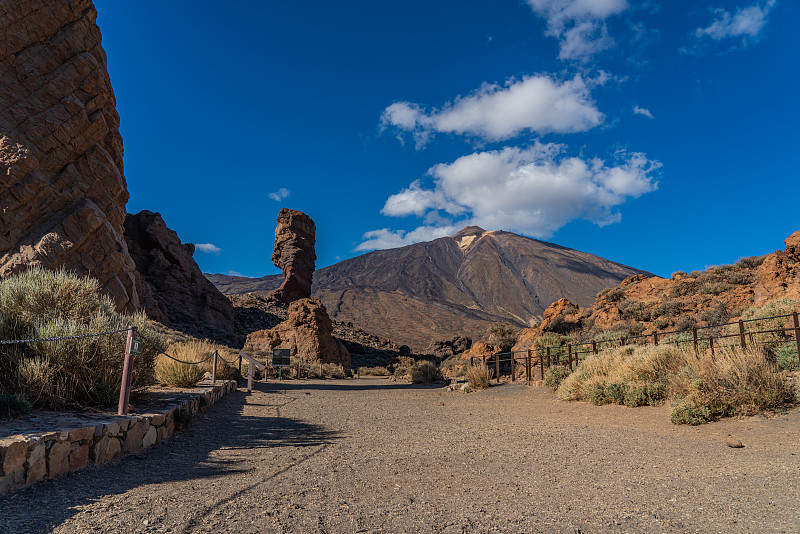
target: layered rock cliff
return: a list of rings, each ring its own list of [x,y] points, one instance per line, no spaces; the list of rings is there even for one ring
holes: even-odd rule
[[[122,162],[123,151],[114,94],[108,76],[100,32],[95,22],[97,14],[90,0],[57,1],[49,0],[9,0],[0,3],[0,174],[0,276],[7,276],[33,265],[64,269],[96,277],[121,310],[131,311],[139,306],[135,266],[122,236],[128,197]]]
[[[284,280],[280,287],[271,294],[275,297],[287,303],[300,299],[310,297],[316,257],[315,252],[315,225],[309,216],[300,211],[283,208],[279,213],[277,220],[278,224],[275,231],[275,243],[272,256],[272,261],[282,272]]]

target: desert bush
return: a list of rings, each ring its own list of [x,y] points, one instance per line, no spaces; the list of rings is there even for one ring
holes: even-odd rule
[[[376,366],[372,367],[360,367],[358,370],[358,374],[362,376],[390,376],[391,374],[387,367]]]
[[[766,303],[760,306],[751,306],[743,311],[740,318],[745,321],[752,321],[747,325],[747,329],[755,331],[772,330],[779,330],[785,328],[787,321],[786,317],[769,318],[771,317],[791,315],[797,308],[799,302],[791,299],[778,299]],[[770,332],[756,335],[757,341],[773,344],[773,352],[777,344],[787,340],[789,334],[780,332]],[[737,324],[726,326],[726,333],[735,334],[739,332]]]
[[[156,359],[155,368],[156,377],[161,384],[176,387],[192,387],[202,380],[207,368],[210,369],[211,363],[210,357],[213,351],[209,351],[209,343],[200,341],[190,341],[171,344],[164,353],[160,354]]]
[[[696,294],[700,287],[696,280],[681,280],[676,287],[671,290],[670,295],[669,293],[670,298],[676,298],[688,295],[692,295]]]
[[[663,318],[659,318],[654,320],[654,324],[658,330],[663,330],[670,326],[671,322],[669,319]]]
[[[546,357],[546,350],[549,346],[551,361],[557,364],[562,360],[566,359],[568,353],[567,346],[576,342],[574,337],[562,335],[554,332],[546,332],[536,340],[534,344],[538,357]]]
[[[701,288],[701,293],[706,294],[718,295],[734,287],[724,282],[712,282],[704,284]]]
[[[699,320],[704,321],[709,325],[718,325],[726,323],[729,319],[729,313],[723,301],[714,301],[711,305],[699,314]]]
[[[185,408],[181,408],[176,410],[174,414],[174,422],[176,430],[180,431],[184,431],[190,427],[193,420],[193,413],[189,410]]]
[[[676,400],[670,420],[676,423],[696,424],[729,415],[748,415],[763,411],[771,411],[795,404],[797,391],[782,376],[760,348],[727,348],[716,351],[713,356],[701,350],[697,355],[692,346],[678,347],[663,344],[658,346],[624,347],[604,352],[586,359],[559,385],[558,394],[562,400],[586,400],[596,404],[615,403],[631,406],[658,405],[669,399]]]
[[[544,382],[546,386],[552,388],[555,392],[564,379],[569,376],[571,372],[568,367],[561,365],[554,365],[547,368],[544,377]]]
[[[0,419],[18,417],[27,415],[31,412],[32,408],[31,404],[28,402],[24,395],[4,394],[0,394]]]
[[[615,346],[619,346],[621,342],[621,335],[619,332],[611,331],[606,330],[595,335],[592,340],[596,343],[599,349],[603,349]]]
[[[601,298],[608,294],[613,288],[608,287],[610,288],[605,288],[601,290],[596,294],[596,298]]]
[[[756,268],[762,264],[766,258],[766,255],[762,256],[758,256],[742,257],[737,260],[736,265],[740,267],[751,269]]]
[[[630,320],[643,321],[649,321],[651,317],[650,307],[647,304],[640,301],[630,299],[626,299],[618,304],[619,309],[622,314],[623,318]]]
[[[691,278],[695,278],[696,279],[701,275],[703,274],[702,271],[696,270],[694,270],[690,272],[688,276]]]
[[[798,350],[796,341],[792,340],[782,345],[776,350],[775,357],[777,365],[781,368],[789,371],[800,370],[800,363],[798,360]]]
[[[652,317],[674,317],[680,315],[683,311],[683,303],[675,300],[666,300],[653,307],[652,312]]]
[[[682,315],[677,318],[674,323],[674,328],[679,331],[687,330],[693,328],[696,324],[695,320],[687,315]]]
[[[412,383],[417,383],[426,384],[442,380],[443,378],[442,374],[438,367],[432,362],[423,360],[416,363],[410,370],[410,378]]]
[[[493,371],[484,363],[467,366],[466,375],[470,390],[486,389],[490,386],[490,382],[493,376]]]
[[[626,298],[625,291],[620,288],[614,288],[607,292],[605,295],[606,300],[610,302],[618,302]]]
[[[519,335],[519,330],[510,323],[504,322],[500,323],[495,323],[490,326],[487,331],[487,337],[488,343],[493,345],[498,348],[501,352],[508,352],[517,342]]]
[[[671,278],[673,280],[679,279],[687,276],[687,273],[681,270],[679,270],[672,273]]]
[[[748,273],[740,271],[730,271],[725,273],[724,277],[724,281],[729,284],[736,285],[746,285],[752,283],[752,277]]]
[[[644,332],[645,328],[643,324],[635,322],[614,323],[612,326],[606,329],[606,332],[613,334],[620,338],[624,337],[628,338],[638,336]]]
[[[125,329],[129,326],[137,326],[143,353],[133,359],[132,383],[135,388],[152,381],[153,359],[165,347],[162,338],[148,322],[145,314],[126,315],[117,313],[111,299],[102,293],[96,280],[59,271],[33,268],[0,280],[0,339],[20,339],[64,337]],[[122,332],[101,336],[25,344],[0,346],[0,390],[10,394],[25,393],[33,406],[44,408],[59,408],[76,404],[107,405],[116,402],[121,381],[126,335]]]

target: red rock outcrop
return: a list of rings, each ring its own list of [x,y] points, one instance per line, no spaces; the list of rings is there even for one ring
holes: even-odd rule
[[[195,247],[192,243],[182,244],[176,232],[167,227],[160,214],[145,210],[135,215],[128,215],[125,221],[125,237],[129,251],[141,276],[141,295],[142,305],[149,317],[177,329],[197,334],[207,334],[200,329],[204,323],[214,329],[230,332],[234,330],[234,309],[231,303],[203,274],[193,258]]]
[[[757,302],[780,298],[788,298],[800,300],[800,230],[787,237],[784,242],[786,247],[784,251],[780,251],[767,255],[764,261],[758,268],[757,274],[758,282],[755,291]]]
[[[315,225],[309,216],[300,211],[282,208],[277,219],[278,225],[275,231],[275,243],[271,260],[282,272],[285,279],[280,288],[272,292],[273,296],[285,302],[290,303],[297,300],[310,297],[316,257],[314,249],[315,243]]]
[[[289,348],[300,361],[312,364],[328,363],[341,365],[348,372],[351,368],[351,356],[342,343],[333,338],[333,324],[325,308],[319,300],[314,298],[305,298],[294,301],[289,307],[288,319],[271,329],[254,332],[248,335],[244,351],[251,350],[263,353],[270,353],[273,348]]]
[[[90,0],[8,0],[0,4],[0,144],[0,276],[6,276],[35,265],[51,268],[64,268],[82,275],[88,274],[98,279],[120,310],[131,311],[138,307],[135,266],[128,253],[123,231],[128,196],[122,162],[123,151],[114,96],[106,69],[106,57],[101,45],[101,34],[95,23],[96,12]]]

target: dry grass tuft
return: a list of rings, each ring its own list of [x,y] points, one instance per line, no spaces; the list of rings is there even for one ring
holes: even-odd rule
[[[469,385],[470,390],[486,389],[486,388],[490,387],[490,380],[492,379],[493,373],[485,363],[480,363],[480,364],[468,366],[465,374]]]
[[[223,380],[234,378],[237,371],[233,364],[235,357],[231,350],[208,341],[191,340],[193,341],[179,342],[171,344],[166,351],[157,357],[155,367],[156,378],[164,385],[179,387],[192,387],[204,377],[205,373],[210,373],[213,365],[212,355],[215,349],[218,353],[217,368],[217,379]],[[191,364],[179,362],[169,358],[166,354],[184,362],[203,362]]]
[[[412,383],[417,383],[426,384],[442,380],[443,378],[442,374],[438,367],[432,362],[423,360],[416,363],[409,371],[410,378]]]

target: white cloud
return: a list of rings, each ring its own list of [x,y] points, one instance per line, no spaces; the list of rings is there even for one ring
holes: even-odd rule
[[[586,159],[564,156],[562,145],[537,143],[526,149],[511,147],[495,151],[478,152],[459,158],[452,163],[436,165],[428,171],[435,181],[431,189],[423,189],[418,181],[388,200],[384,213],[399,216],[447,212],[460,217],[457,223],[453,217],[440,219],[435,226],[424,225],[411,232],[395,231],[385,229],[368,232],[357,250],[400,246],[444,235],[450,235],[466,224],[474,224],[489,229],[508,230],[539,238],[547,238],[571,220],[586,219],[601,226],[621,221],[621,215],[618,208],[630,198],[635,198],[657,189],[654,175],[661,164],[640,153],[618,152],[612,165],[600,159]]]
[[[205,253],[212,253],[218,255],[220,254],[221,250],[220,248],[210,243],[195,243],[195,249]]]
[[[764,5],[757,4],[737,9],[733,14],[723,9],[713,10],[718,17],[707,28],[698,28],[695,32],[696,37],[701,38],[706,36],[717,41],[733,37],[756,38],[766,24],[769,11],[775,6],[775,0],[768,0]]]
[[[286,198],[290,195],[290,190],[286,188],[281,188],[277,191],[269,194],[269,198],[277,202],[279,202]]]
[[[634,106],[633,110],[634,114],[639,114],[651,119],[655,119],[652,113],[647,109],[639,106]]]
[[[560,40],[559,58],[563,60],[574,59],[586,59],[596,53],[614,46],[614,41],[609,37],[605,21],[610,16],[620,14],[628,8],[628,0],[526,0],[536,14],[548,20],[546,34]]]
[[[467,96],[461,97],[441,108],[427,111],[417,104],[406,102],[396,102],[385,109],[381,117],[381,129],[392,128],[400,132],[411,132],[419,149],[431,139],[434,132],[453,133],[478,137],[492,141],[505,140],[526,131],[539,133],[558,132],[563,133],[585,131],[601,124],[605,117],[597,108],[590,95],[590,85],[604,84],[604,77],[586,81],[580,76],[562,82],[545,75],[536,75],[517,80],[509,79],[504,86],[493,84],[485,84],[475,92]]]
[[[407,232],[402,230],[391,230],[387,228],[366,232],[363,236],[364,241],[353,250],[357,251],[365,251],[395,248],[412,244],[424,241],[428,241],[453,234],[459,230],[461,226],[453,225],[446,225],[444,226],[422,226],[412,231]]]

